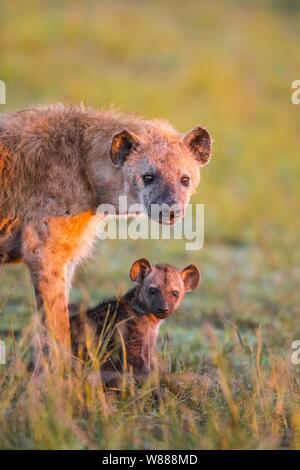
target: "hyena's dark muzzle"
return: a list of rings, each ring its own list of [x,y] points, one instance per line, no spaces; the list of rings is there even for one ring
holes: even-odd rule
[[[180,197],[181,196],[177,197],[173,189],[169,187],[165,187],[164,189],[160,191],[156,196],[150,199],[149,204],[147,208],[149,217],[157,221],[162,224],[168,224],[172,225],[178,222],[183,219],[185,210],[185,201],[182,201]]]

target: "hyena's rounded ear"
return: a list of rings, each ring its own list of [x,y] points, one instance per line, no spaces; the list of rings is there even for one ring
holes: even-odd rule
[[[183,139],[184,143],[189,149],[194,156],[198,163],[202,166],[208,163],[212,153],[212,140],[207,130],[199,126],[193,129],[186,134]]]
[[[199,286],[201,279],[201,274],[199,270],[195,265],[191,264],[182,270],[180,274],[184,283],[186,293],[187,292],[189,292],[195,289]]]
[[[138,146],[139,142],[137,136],[126,130],[121,131],[123,132],[118,133],[113,137],[110,150],[110,156],[113,163],[117,166],[121,167],[132,150],[133,150]]]
[[[141,258],[133,263],[133,264],[130,271],[130,277],[132,281],[140,283],[147,275],[152,270],[152,266],[150,262],[145,258]]]

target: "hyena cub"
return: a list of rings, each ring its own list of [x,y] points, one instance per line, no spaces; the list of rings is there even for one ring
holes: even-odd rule
[[[94,308],[88,310],[83,314],[78,314],[79,308],[74,304],[70,309],[71,315],[70,319],[72,342],[74,354],[86,357],[87,353],[86,347],[87,331],[92,331],[92,343],[99,346],[98,353],[102,357],[103,365],[101,371],[103,380],[108,382],[125,370],[132,371],[135,377],[140,378],[147,376],[157,364],[156,351],[156,344],[161,323],[175,312],[184,298],[185,293],[193,290],[200,284],[200,273],[196,265],[190,265],[179,272],[175,267],[165,264],[160,264],[152,266],[147,259],[143,258],[134,262],[130,271],[131,280],[137,283],[137,286],[128,291],[121,299],[113,298],[100,304]]]

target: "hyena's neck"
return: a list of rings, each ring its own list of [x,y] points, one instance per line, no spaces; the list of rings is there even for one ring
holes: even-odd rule
[[[139,317],[143,316],[149,313],[147,308],[145,304],[139,300],[139,289],[138,285],[127,292],[122,299],[126,307]]]
[[[140,300],[139,295],[139,286],[136,286],[125,294],[123,301],[127,308],[133,312],[136,317],[140,319],[144,323],[149,323],[149,326],[153,324],[153,325],[158,326],[162,323],[162,320],[156,317],[146,305]]]
[[[87,113],[85,116],[87,130],[85,132],[84,137],[86,145],[90,150],[83,155],[84,169],[97,206],[110,204],[116,209],[116,213],[124,213],[119,207],[119,197],[126,197],[128,206],[139,202],[138,194],[133,183],[127,181],[123,172],[123,168],[116,167],[112,162],[110,156],[110,147],[113,136],[125,128],[134,131],[140,130],[140,124],[138,127],[130,122],[116,121],[115,117],[108,113],[96,113],[96,117]]]
[[[96,213],[100,216],[108,212],[117,216],[128,215],[132,206],[140,203],[138,195],[133,185],[131,187],[125,180],[121,171],[120,170],[110,177],[106,174],[107,179],[104,180],[98,188],[91,179],[91,185],[93,192],[93,199],[95,202],[94,208]]]

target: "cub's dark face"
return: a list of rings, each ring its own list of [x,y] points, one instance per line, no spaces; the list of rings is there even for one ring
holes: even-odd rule
[[[195,265],[190,265],[181,271],[169,265],[165,264],[152,266],[148,260],[144,258],[135,262],[132,266],[130,274],[132,280],[140,285],[139,294],[139,302],[144,306],[147,313],[151,313],[160,319],[166,319],[178,308],[184,297],[185,293],[194,290],[200,284],[200,273],[198,269]]]
[[[139,137],[125,130],[113,138],[111,149],[111,158],[114,164],[121,167],[128,187],[135,192],[137,201],[145,207],[149,216],[164,224],[173,224],[183,218],[186,205],[195,191],[200,181],[200,167],[206,164],[210,159],[212,142],[208,132],[200,127],[195,128],[183,137],[167,126],[156,124],[147,137]]]

